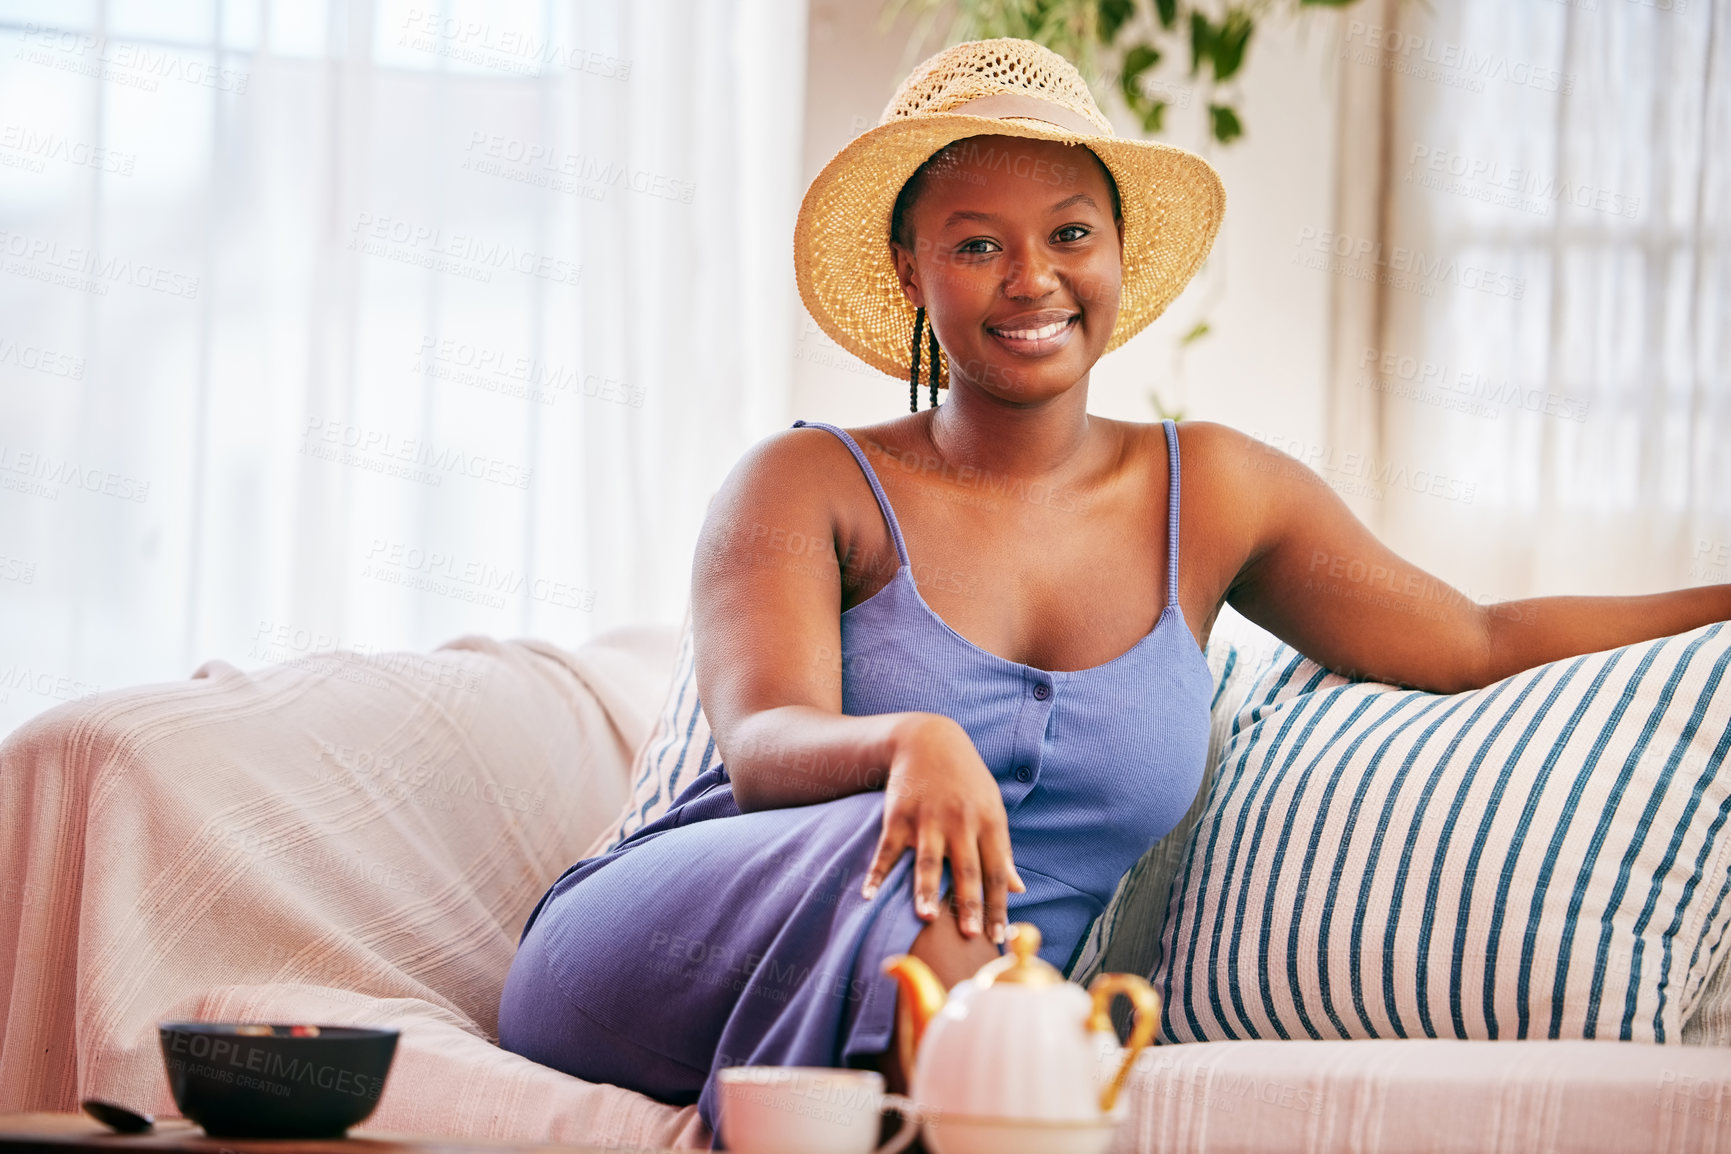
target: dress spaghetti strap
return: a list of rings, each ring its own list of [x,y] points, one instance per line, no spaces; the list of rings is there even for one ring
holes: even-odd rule
[[[1176,605],[1178,600],[1179,525],[1180,493],[1180,468],[1179,445],[1174,421],[1166,418],[1163,422],[1169,453],[1169,494],[1167,607]]]
[[[853,454],[871,487],[893,538],[901,565],[908,566],[909,559],[899,526],[884,490],[862,449],[847,432],[839,427],[828,423],[801,419],[795,421],[793,427],[805,426],[825,429],[840,438]]]

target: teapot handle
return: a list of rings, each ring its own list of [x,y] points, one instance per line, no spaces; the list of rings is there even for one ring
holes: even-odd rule
[[[1159,1025],[1160,999],[1148,981],[1134,974],[1122,973],[1101,973],[1090,983],[1089,992],[1092,998],[1092,1011],[1087,1024],[1091,1030],[1113,1030],[1108,1008],[1113,997],[1120,993],[1130,998],[1134,1011],[1133,1026],[1126,1054],[1115,1075],[1102,1092],[1100,1106],[1102,1112],[1110,1112],[1130,1068],[1140,1051],[1148,1045]]]

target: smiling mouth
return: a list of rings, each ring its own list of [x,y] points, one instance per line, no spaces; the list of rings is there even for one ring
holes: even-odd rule
[[[1013,329],[1004,329],[988,327],[987,331],[1003,345],[1021,355],[1044,355],[1066,344],[1072,330],[1079,322],[1080,314],[1076,314],[1064,320],[1051,322],[1043,325]]]

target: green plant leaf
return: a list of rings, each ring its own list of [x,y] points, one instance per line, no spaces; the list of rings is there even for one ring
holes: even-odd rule
[[[1255,26],[1250,14],[1242,8],[1230,9],[1221,26],[1216,30],[1212,46],[1212,54],[1215,82],[1223,82],[1240,70],[1248,43]]]
[[[1102,44],[1110,45],[1124,26],[1135,14],[1135,0],[1098,0],[1098,35]]]
[[[1191,55],[1192,59],[1190,75],[1195,76],[1199,73],[1202,60],[1206,58],[1212,61],[1216,31],[1206,16],[1200,12],[1192,11],[1190,25]]]
[[[1142,95],[1138,82],[1143,73],[1158,64],[1161,58],[1160,51],[1146,42],[1133,45],[1126,50],[1121,67],[1120,86],[1128,101]]]
[[[1227,144],[1244,134],[1239,117],[1231,107],[1211,102],[1209,106],[1212,133],[1215,139],[1222,144]]]
[[[1181,337],[1179,342],[1180,346],[1186,346],[1206,336],[1211,330],[1207,321],[1200,321]]]
[[[1338,7],[1345,7],[1357,2],[1355,0],[1299,0],[1300,6]]]
[[[1158,64],[1161,58],[1159,50],[1149,43],[1143,42],[1130,46],[1126,51],[1123,59],[1122,72],[1124,83],[1133,85],[1143,72]]]
[[[1132,45],[1124,53],[1120,75],[1120,89],[1127,108],[1141,121],[1146,131],[1160,132],[1165,102],[1153,100],[1142,91],[1139,82],[1142,75],[1160,62],[1161,54],[1153,45],[1143,42]]]
[[[1155,5],[1157,16],[1162,27],[1169,30],[1175,26],[1177,19],[1177,0],[1155,0]]]

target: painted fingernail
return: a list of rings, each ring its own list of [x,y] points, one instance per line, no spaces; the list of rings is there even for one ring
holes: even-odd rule
[[[923,917],[932,917],[936,915],[936,908],[935,903],[930,898],[922,896],[916,900],[916,909],[918,914]]]
[[[861,892],[863,899],[868,901],[872,899],[878,891],[879,887],[878,882],[869,879],[864,885]]]
[[[1005,940],[1005,926],[1001,923],[995,923],[992,928],[992,937],[994,942],[998,944],[1003,944]]]
[[[965,930],[970,934],[980,933],[981,929],[981,923],[978,916],[969,914],[965,919]]]

